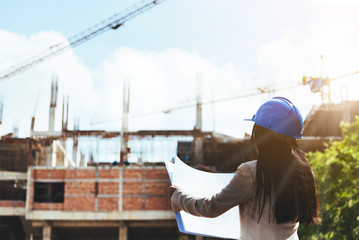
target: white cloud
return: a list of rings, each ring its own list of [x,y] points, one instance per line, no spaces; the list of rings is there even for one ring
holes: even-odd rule
[[[114,50],[112,54],[103,60],[101,66],[94,70],[89,70],[71,50],[7,80],[1,83],[0,93],[3,97],[4,106],[3,133],[11,132],[14,120],[19,120],[20,136],[28,136],[31,116],[36,113],[35,130],[46,130],[48,126],[48,112],[50,97],[50,86],[52,76],[56,75],[59,80],[58,106],[56,114],[56,130],[60,129],[62,98],[64,94],[70,95],[69,127],[72,128],[73,117],[80,117],[80,129],[99,129],[117,130],[121,129],[120,121],[95,125],[90,125],[90,119],[99,120],[121,116],[122,110],[123,79],[129,80],[131,89],[131,97],[130,110],[131,114],[138,114],[162,110],[194,103],[196,98],[197,75],[201,74],[202,82],[201,92],[204,102],[219,97],[226,97],[230,94],[241,94],[242,86],[246,86],[244,75],[237,70],[231,61],[219,66],[213,61],[202,58],[198,51],[188,52],[181,49],[168,49],[160,52],[142,51],[130,48],[123,47]],[[28,53],[34,53],[56,43],[67,41],[59,32],[42,32],[29,37],[1,30],[0,35],[0,70],[6,69],[10,64],[19,61],[12,56],[23,56]],[[167,114],[160,113],[130,119],[130,130],[149,129],[193,129],[195,121],[195,107],[171,112]],[[238,100],[219,104],[215,109],[216,117],[213,117],[213,108],[209,105],[204,107],[204,114],[203,118],[205,130],[211,130],[214,125],[217,131],[236,136],[238,131],[238,120],[248,116],[244,112],[242,107],[238,108]],[[36,99],[39,94],[39,100],[36,106]]]
[[[58,106],[56,120],[56,128],[60,130],[62,95],[70,94],[70,128],[73,128],[73,117],[80,117],[80,129],[98,129],[121,130],[121,121],[111,122],[90,126],[90,120],[102,120],[121,117],[122,107],[123,81],[127,79],[130,83],[131,93],[130,114],[138,114],[152,112],[195,103],[196,95],[196,76],[200,73],[202,80],[201,94],[204,101],[251,93],[245,90],[259,86],[278,88],[299,83],[303,75],[319,75],[321,71],[320,55],[324,53],[327,72],[331,77],[357,69],[359,48],[354,43],[358,37],[353,30],[357,27],[344,17],[341,21],[329,23],[330,27],[319,24],[309,31],[304,32],[293,29],[286,31],[276,40],[258,48],[257,55],[260,72],[258,72],[259,78],[254,81],[247,76],[254,74],[241,71],[232,61],[219,65],[213,60],[205,59],[196,51],[188,52],[181,49],[169,49],[159,52],[145,51],[124,47],[115,50],[104,59],[98,69],[88,69],[71,50],[1,83],[0,92],[4,102],[3,133],[11,131],[14,119],[19,121],[21,136],[28,136],[31,116],[36,112],[37,121],[35,126],[37,130],[46,130],[48,126],[48,111],[50,95],[50,85],[52,76],[57,74],[59,82]],[[251,124],[243,122],[243,118],[251,117],[259,105],[271,96],[267,94],[203,106],[203,122],[204,130],[214,130],[230,135],[243,136],[243,131],[250,131]],[[0,30],[0,71],[19,60],[19,56],[28,56],[55,43],[67,41],[59,32],[43,32],[27,36]],[[193,129],[195,121],[195,108],[188,108],[165,114],[161,113],[130,118],[130,130],[149,129]],[[304,113],[308,112],[310,107],[319,97],[310,93],[308,86],[294,90],[274,93],[289,97],[292,101],[301,105]],[[356,84],[354,88],[349,85],[349,92],[358,88]],[[36,110],[35,107],[38,93],[39,100]],[[341,89],[339,84],[336,88]]]
[[[129,79],[131,87],[131,95],[130,112],[133,114],[138,114],[169,109],[181,106],[195,103],[197,83],[196,76],[200,75],[202,79],[202,86],[201,91],[203,101],[207,101],[212,99],[214,94],[216,98],[226,96],[225,93],[230,92],[239,94],[241,89],[240,75],[236,69],[233,63],[229,62],[221,66],[217,66],[213,61],[202,58],[197,51],[187,52],[180,49],[168,49],[161,52],[141,51],[134,49],[123,47],[114,51],[113,54],[103,61],[101,68],[96,74],[103,76],[104,92],[104,116],[121,116],[122,106],[122,85],[124,79]],[[170,114],[164,114],[162,113],[144,116],[139,118],[132,118],[130,121],[130,129],[193,129],[195,121],[195,108],[189,108],[171,112]],[[238,126],[237,122],[231,125],[230,122],[233,122],[230,117],[233,113],[233,109],[225,113],[223,108],[216,111],[218,122],[222,118],[227,119],[226,127],[230,126],[235,128]],[[213,120],[211,107],[203,107],[211,110],[204,110],[204,127],[208,130],[212,130]],[[103,126],[110,126],[114,128],[116,123],[119,129],[120,122],[111,124],[109,123]],[[221,131],[223,126],[216,124],[217,130]],[[231,102],[226,105],[234,107]]]
[[[0,94],[3,98],[4,105],[3,122],[3,134],[12,131],[13,120],[17,120],[19,123],[20,136],[28,136],[30,131],[30,123],[32,115],[36,112],[35,130],[46,130],[48,127],[48,112],[50,97],[50,90],[51,80],[53,76],[57,75],[59,80],[58,105],[56,116],[56,129],[60,130],[61,120],[61,114],[62,98],[64,94],[70,95],[71,106],[70,107],[71,112],[69,120],[71,124],[75,115],[87,115],[92,114],[94,110],[92,106],[97,93],[93,88],[91,72],[80,61],[73,51],[69,51],[17,75],[4,80],[1,84]],[[54,32],[43,32],[27,36],[0,30],[0,68],[1,72],[17,63],[21,60],[32,56],[40,51],[46,50],[48,46],[66,41],[66,40],[60,33]],[[84,106],[84,102],[89,103]]]
[[[322,22],[318,22],[309,31],[299,31],[295,29],[287,30],[277,39],[258,48],[257,57],[258,55],[259,68],[264,70],[262,81],[263,85],[270,83],[272,87],[279,88],[292,85],[300,84],[302,76],[310,76],[314,77],[321,76],[323,70],[324,75],[332,78],[359,70],[359,58],[357,57],[359,53],[359,47],[355,43],[359,37],[358,28],[351,17],[342,16],[339,20],[335,18]],[[349,88],[349,99],[358,99],[357,95],[353,90],[359,88],[359,83],[351,81],[349,77],[341,80],[333,81],[331,85],[332,93],[332,100],[337,101],[341,100],[341,85],[348,84]],[[298,96],[297,102],[301,102],[300,99],[306,100],[314,98],[317,103],[320,97],[311,93],[307,85],[307,91],[302,93],[300,89],[291,91],[287,91],[292,97]],[[321,54],[324,60],[322,65]]]

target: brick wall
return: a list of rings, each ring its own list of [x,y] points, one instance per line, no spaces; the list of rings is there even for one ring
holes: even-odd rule
[[[4,200],[0,200],[0,207],[25,207],[25,201],[20,201]]]
[[[104,168],[68,169],[38,169],[36,168],[31,170],[31,176],[29,197],[29,210],[50,210],[73,211],[116,211],[139,210],[170,210],[170,206],[167,194],[170,184],[165,167],[143,167],[122,167]],[[64,182],[64,203],[34,203],[34,182]]]

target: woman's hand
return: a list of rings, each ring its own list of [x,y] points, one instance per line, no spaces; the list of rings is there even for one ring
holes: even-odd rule
[[[177,186],[173,185],[171,186],[170,187],[168,192],[168,196],[170,200],[173,194],[178,188]]]
[[[169,200],[171,204],[172,210],[172,211],[176,213],[177,212],[181,211],[181,209],[172,205],[171,200],[172,195],[173,195],[176,190],[180,188],[179,187],[174,185],[173,185],[169,187],[168,194]]]

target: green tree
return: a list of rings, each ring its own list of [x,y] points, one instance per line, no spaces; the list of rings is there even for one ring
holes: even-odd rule
[[[313,226],[301,226],[299,230],[299,235],[301,239],[359,239],[359,169],[359,118],[358,115],[353,123],[349,123],[341,124],[343,135],[343,140],[339,141],[334,141],[327,145],[325,152],[316,152],[307,154],[308,161],[311,163],[316,179],[320,194],[320,208],[322,221],[321,225]]]

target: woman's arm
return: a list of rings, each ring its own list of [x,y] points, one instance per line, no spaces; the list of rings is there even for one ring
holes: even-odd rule
[[[170,189],[169,194],[171,198],[171,202],[172,210],[176,212],[183,210],[191,214],[196,216],[211,217],[216,217],[222,214],[231,208],[237,205],[245,202],[253,198],[253,177],[251,172],[246,164],[241,164],[238,168],[234,176],[228,185],[224,188],[218,193],[214,195],[210,198],[198,198],[188,194],[182,189],[173,185]]]

